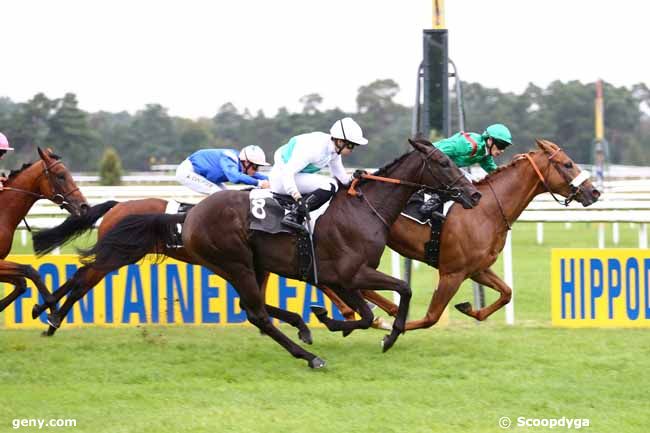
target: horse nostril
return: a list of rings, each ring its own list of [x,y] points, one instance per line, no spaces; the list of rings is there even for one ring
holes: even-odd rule
[[[598,190],[594,188],[591,193],[593,198],[597,199],[599,198],[601,194]]]

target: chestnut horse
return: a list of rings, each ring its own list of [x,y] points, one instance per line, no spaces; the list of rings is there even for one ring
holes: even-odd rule
[[[577,164],[554,143],[544,140],[536,140],[538,151],[515,156],[513,162],[489,175],[476,185],[482,196],[479,205],[472,209],[462,209],[456,205],[452,207],[442,228],[440,240],[439,282],[424,318],[407,322],[406,330],[430,327],[436,323],[463,281],[468,278],[499,292],[499,298],[492,304],[475,311],[469,302],[458,303],[455,307],[461,312],[480,321],[484,320],[511,300],[512,290],[491,268],[505,244],[507,232],[533,198],[540,194],[547,192],[565,197],[565,206],[574,199],[586,207],[597,201],[600,194]],[[420,224],[401,215],[391,228],[387,246],[406,257],[425,262],[425,245],[431,234],[429,226]],[[364,296],[394,317],[398,309],[392,302],[373,292],[364,291]],[[341,311],[348,313],[350,309],[334,300]]]
[[[426,142],[410,142],[415,149],[378,171],[378,175],[403,180],[401,184],[366,181],[358,182],[364,193],[352,198],[342,188],[336,193],[324,215],[317,222],[314,235],[319,266],[319,280],[330,288],[361,315],[361,320],[339,321],[328,318],[319,309],[314,310],[321,321],[325,322],[330,330],[348,331],[371,326],[373,315],[361,296],[360,289],[390,290],[398,292],[401,298],[392,332],[383,339],[383,351],[389,350],[403,331],[412,292],[406,283],[376,270],[387,240],[389,229],[418,185],[447,191],[456,184],[458,191],[455,198],[469,208],[477,203],[480,195],[447,156]],[[184,250],[193,260],[229,281],[239,293],[241,306],[246,311],[248,320],[297,358],[305,359],[312,368],[324,367],[324,361],[293,342],[273,325],[266,310],[261,287],[269,271],[292,278],[299,278],[296,260],[296,237],[290,234],[270,234],[249,230],[249,193],[238,191],[224,191],[208,197],[184,215],[135,215],[124,218],[91,249],[82,253],[90,267],[102,270],[111,270],[136,261],[149,251],[165,253],[164,245],[170,243],[170,228],[184,220],[183,239]]]
[[[0,258],[0,282],[12,283],[14,290],[4,298],[0,300],[0,312],[4,310],[21,295],[26,291],[26,278],[32,281],[46,302],[52,302],[49,292],[42,281],[38,272],[31,265],[24,265],[4,260],[11,251],[14,233],[21,220],[23,220],[34,203],[40,199],[48,199],[74,215],[81,215],[88,210],[87,202],[59,157],[48,150],[44,151],[39,148],[40,160],[31,164],[25,164],[21,169],[11,172],[8,179],[0,190]],[[54,303],[50,308],[54,310]]]

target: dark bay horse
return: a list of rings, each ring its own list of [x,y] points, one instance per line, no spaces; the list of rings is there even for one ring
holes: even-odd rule
[[[44,151],[38,148],[40,159],[32,164],[25,164],[21,169],[11,172],[0,193],[0,282],[6,282],[14,285],[14,290],[4,298],[0,300],[0,312],[7,308],[11,303],[26,291],[26,278],[32,281],[44,299],[51,302],[50,293],[42,281],[38,272],[31,265],[24,265],[4,260],[10,252],[15,231],[21,221],[27,214],[34,203],[40,199],[48,199],[74,215],[81,215],[89,209],[87,202],[59,157],[48,150]]]
[[[69,217],[60,225],[54,228],[36,232],[33,236],[33,243],[35,251],[39,256],[43,255],[81,235],[92,229],[96,221],[103,216],[102,220],[98,228],[97,239],[102,239],[115,225],[129,215],[157,214],[164,215],[169,201],[155,198],[149,198],[122,202],[110,201],[92,207],[86,215]],[[100,269],[87,265],[82,265],[72,277],[53,293],[49,303],[45,303],[33,306],[32,315],[34,319],[47,309],[57,304],[64,296],[68,295],[60,309],[54,314],[48,315],[49,328],[43,335],[52,336],[61,325],[62,321],[76,302],[84,296],[104,278],[110,270]],[[299,329],[299,339],[311,345],[311,334],[309,329],[298,314],[280,309],[267,304],[265,307],[271,316],[290,324]],[[185,248],[169,248],[162,246],[162,250],[151,249],[143,254],[158,252],[174,259],[193,264],[198,264],[186,253]]]
[[[238,191],[224,191],[207,197],[185,215],[152,215],[128,216],[121,221],[92,248],[84,253],[88,265],[101,270],[111,270],[136,261],[149,251],[164,253],[164,245],[170,241],[170,228],[184,220],[183,239],[185,250],[193,260],[229,281],[239,293],[241,305],[246,312],[249,321],[280,344],[294,356],[308,361],[309,367],[323,367],[325,362],[287,338],[269,319],[260,285],[264,282],[269,271],[292,278],[299,278],[295,257],[296,247],[295,236],[286,234],[271,235],[249,230],[249,193]],[[326,213],[318,220],[314,234],[319,265],[319,280],[330,288],[361,315],[361,320],[345,322],[331,319],[316,312],[320,320],[325,322],[329,329],[345,331],[369,327],[373,316],[360,294],[360,289],[391,290],[400,293],[401,299],[393,329],[383,340],[384,351],[390,349],[404,329],[411,292],[407,283],[376,271],[388,236],[389,230],[417,186],[369,181],[361,181],[359,187],[363,194],[355,198],[342,189],[336,193]],[[447,190],[454,185],[458,188],[457,199],[469,208],[477,203],[480,195],[448,157],[427,142],[410,142],[415,149],[380,170],[379,175]]]
[[[438,287],[433,294],[428,310],[424,318],[407,322],[405,329],[409,330],[429,327],[435,324],[463,281],[467,278],[498,291],[500,296],[493,304],[475,311],[469,302],[457,303],[456,308],[463,313],[480,321],[484,320],[510,301],[512,290],[491,268],[504,246],[508,230],[535,196],[547,192],[561,195],[569,201],[574,199],[584,206],[589,206],[598,200],[600,193],[563,150],[553,143],[545,140],[537,140],[538,151],[516,156],[510,164],[489,175],[476,185],[482,196],[479,205],[472,209],[463,209],[453,205],[442,229]],[[387,246],[406,257],[425,262],[424,246],[431,234],[429,227],[400,216],[392,226]],[[393,316],[397,314],[397,306],[380,295],[373,292],[364,291],[364,296]],[[342,312],[350,310],[332,298]]]

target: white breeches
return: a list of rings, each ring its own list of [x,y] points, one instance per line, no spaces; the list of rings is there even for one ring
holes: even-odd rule
[[[329,191],[333,184],[335,191],[337,187],[336,181],[332,178],[314,173],[297,173],[294,177],[297,189],[302,194],[307,194],[319,189],[321,189]],[[282,179],[284,174],[283,171],[283,166],[276,164],[270,172],[269,179],[271,191],[281,194],[289,194],[284,185]]]
[[[225,186],[221,183],[215,184],[204,177],[194,172],[193,166],[190,160],[186,159],[177,167],[176,174],[176,179],[183,185],[198,193],[209,195],[215,192],[225,190]]]

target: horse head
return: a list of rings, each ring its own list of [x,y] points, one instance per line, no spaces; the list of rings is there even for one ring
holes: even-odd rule
[[[69,171],[63,163],[59,156],[55,155],[50,149],[42,150],[39,146],[38,150],[43,166],[42,171],[38,176],[38,188],[41,195],[50,200],[73,215],[78,216],[83,215],[88,211],[89,207],[88,203],[73,179]]]
[[[409,140],[410,145],[424,157],[426,169],[423,172],[422,183],[429,185],[436,189],[441,196],[449,198],[461,204],[466,210],[475,207],[481,198],[481,194],[472,183],[448,156],[424,139]]]
[[[549,167],[544,176],[544,180],[550,192],[559,194],[566,198],[565,203],[567,205],[574,199],[586,207],[596,202],[601,194],[595,187],[590,180],[590,173],[581,169],[558,145],[546,140],[536,139],[537,146],[542,150],[544,155],[548,157]]]

